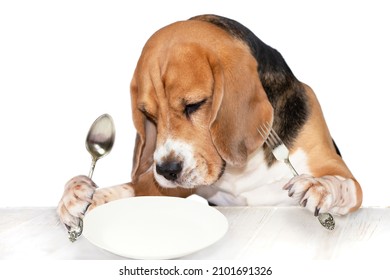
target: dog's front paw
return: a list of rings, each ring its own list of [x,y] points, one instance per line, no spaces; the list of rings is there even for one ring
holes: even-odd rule
[[[84,216],[84,214],[88,207],[92,202],[92,198],[94,194],[97,187],[91,179],[84,175],[80,175],[73,178],[66,183],[63,195],[58,205],[57,209],[57,213],[61,221],[68,229],[72,228],[76,228],[79,226],[79,222]]]
[[[320,213],[324,213],[328,212],[341,215],[347,214],[357,204],[356,187],[354,181],[351,179],[346,179],[340,176],[325,176],[316,178],[310,175],[302,175],[292,178],[283,188],[288,191],[288,195],[297,201],[301,206],[305,207],[314,213],[315,217]]]

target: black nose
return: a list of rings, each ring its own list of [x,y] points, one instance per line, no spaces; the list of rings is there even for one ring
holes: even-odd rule
[[[156,169],[157,173],[165,177],[167,180],[174,181],[178,178],[179,175],[182,170],[182,163],[177,161],[168,161],[170,162],[165,162],[162,164],[158,164],[156,165]]]

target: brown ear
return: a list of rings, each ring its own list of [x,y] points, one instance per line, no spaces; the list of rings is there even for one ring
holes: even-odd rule
[[[131,84],[131,92],[132,110],[132,114],[134,125],[137,131],[133,156],[132,178],[132,182],[137,182],[139,176],[149,170],[153,163],[153,154],[155,150],[156,143],[157,131],[155,124],[146,118],[146,117],[139,109],[137,105],[138,91],[138,86],[136,81],[136,77],[133,77]]]
[[[211,135],[215,146],[221,157],[228,163],[232,165],[239,166],[244,165],[247,161],[248,156],[263,144],[265,139],[260,136],[257,129],[266,123],[271,124],[273,120],[273,109],[260,82],[256,67],[241,64],[236,70],[227,70],[219,63],[213,63],[209,61],[213,70],[214,82],[214,90],[210,128]]]

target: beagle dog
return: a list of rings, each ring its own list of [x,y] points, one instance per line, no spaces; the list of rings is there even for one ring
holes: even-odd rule
[[[133,160],[132,182],[118,186],[97,189],[95,183],[85,176],[74,177],[67,183],[57,210],[61,221],[69,227],[76,226],[86,210],[116,199],[135,196],[164,195],[185,197],[195,193],[216,205],[301,205],[317,215],[322,212],[343,215],[358,209],[362,202],[362,189],[339,154],[329,132],[318,101],[312,89],[295,77],[279,52],[264,43],[248,29],[234,20],[214,15],[201,15],[169,25],[157,31],[147,42],[138,61],[131,84],[132,117],[137,131]],[[300,175],[295,177],[283,162],[278,162],[258,131],[260,127],[273,128],[289,149],[291,162]]]

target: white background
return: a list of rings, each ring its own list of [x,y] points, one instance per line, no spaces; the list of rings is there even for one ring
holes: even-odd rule
[[[266,43],[279,50],[297,77],[314,89],[322,105],[327,122],[346,162],[363,187],[365,206],[390,206],[390,189],[388,178],[390,153],[388,147],[388,123],[390,112],[388,104],[390,54],[389,32],[390,20],[387,1],[229,1],[225,0],[161,1],[72,1],[0,1],[0,206],[55,206],[60,198],[66,181],[76,175],[89,173],[90,157],[84,146],[85,137],[91,124],[100,114],[109,113],[114,118],[117,132],[116,142],[110,155],[98,161],[94,176],[95,182],[102,187],[130,181],[135,132],[131,118],[129,86],[133,71],[143,46],[152,33],[165,25],[200,14],[213,13],[236,19],[249,28]]]

